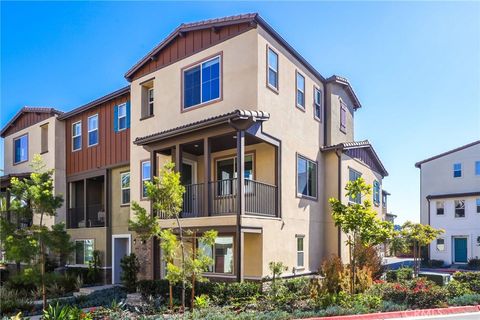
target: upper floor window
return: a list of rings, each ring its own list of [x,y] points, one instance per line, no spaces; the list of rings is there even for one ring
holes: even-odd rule
[[[148,107],[149,115],[153,115],[154,113],[154,90],[153,88],[149,88],[148,91]]]
[[[479,213],[480,213],[480,198],[477,198],[476,201],[476,212]]]
[[[221,81],[220,76],[221,72],[220,67],[220,55],[211,59],[196,65],[184,71],[183,72],[183,108],[186,109],[220,98],[220,90]]]
[[[384,192],[382,194],[382,205],[385,209],[387,206],[387,194],[388,193]]]
[[[234,179],[237,178],[237,157],[232,157],[221,159],[216,161],[216,173],[217,185],[215,186],[216,190],[216,195],[221,196],[233,194],[236,187],[236,183]],[[254,173],[253,171],[254,167],[254,163],[253,154],[246,154],[245,157],[244,166],[245,190],[247,192],[251,191],[253,185],[248,181],[253,179]]]
[[[130,202],[130,172],[123,172],[125,173],[121,173],[121,203],[122,205],[131,203]]]
[[[41,153],[45,153],[48,152],[48,124],[49,123],[45,124],[40,127],[41,129]]]
[[[462,175],[462,164],[460,163],[455,163],[453,166],[453,176],[454,178],[461,177]]]
[[[351,168],[349,168],[349,181],[355,181],[359,178],[361,177],[361,173]],[[354,197],[350,196],[349,200],[350,202],[360,204],[361,202],[361,195],[358,195]]]
[[[297,195],[302,196],[314,198],[318,197],[317,196],[317,163],[304,157],[297,155]]]
[[[475,174],[478,176],[480,176],[480,161],[476,161],[475,164]]]
[[[146,160],[141,162],[141,186],[142,188],[141,193],[141,197],[143,198],[147,198],[148,194],[147,196],[146,182],[151,180],[151,167],[150,160]]]
[[[72,151],[76,151],[81,149],[82,145],[82,138],[81,133],[82,135],[82,130],[81,121],[77,122],[72,124]]]
[[[346,123],[347,111],[347,107],[343,101],[340,101],[340,131],[346,133]]]
[[[302,109],[305,109],[305,79],[303,75],[301,75],[297,70],[296,75],[296,106]]]
[[[373,200],[375,205],[378,206],[380,203],[380,184],[379,182],[375,180],[373,183]]]
[[[153,87],[154,83],[152,79],[148,81],[141,84],[141,119],[150,117],[154,115],[154,89]]]
[[[99,141],[98,130],[98,114],[88,117],[88,146],[92,146],[97,145]]]
[[[267,80],[267,84],[271,87],[277,90],[278,90],[278,54],[275,52],[270,48],[268,48],[268,56],[267,54],[268,60]]]
[[[456,200],[454,201],[455,205],[455,218],[461,218],[465,217],[465,201],[463,200]]]
[[[436,201],[436,214],[439,215],[444,215],[444,201]]]
[[[26,134],[14,139],[14,164],[20,163],[23,162],[28,161],[28,134]]]
[[[322,117],[322,93],[320,89],[316,88],[314,88],[314,114],[315,118],[321,121]]]
[[[127,127],[127,105],[128,104],[124,103],[117,106],[117,115],[116,119],[117,123],[117,127],[115,131],[121,131],[126,129]]]

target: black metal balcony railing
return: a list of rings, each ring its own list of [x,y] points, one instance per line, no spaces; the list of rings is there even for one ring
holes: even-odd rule
[[[102,227],[106,227],[106,213],[103,204],[96,204],[85,207],[81,207],[69,208],[67,214],[67,228],[81,228]]]
[[[204,184],[194,184],[185,186],[186,190],[183,197],[183,208],[180,217],[184,218],[195,217],[200,217],[210,215],[233,215],[237,213],[237,179],[226,179],[224,180],[212,181],[208,183],[210,213],[206,213],[204,207],[205,195],[206,189]],[[245,210],[247,214],[255,215],[276,216],[277,187],[261,182],[245,179]],[[165,214],[159,213],[161,219],[168,218]]]

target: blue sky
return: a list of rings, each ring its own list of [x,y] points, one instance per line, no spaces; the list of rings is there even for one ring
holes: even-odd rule
[[[1,1],[1,123],[2,127],[23,105],[52,106],[64,111],[72,109],[127,84],[123,74],[180,23],[249,12],[258,12],[323,75],[340,74],[350,80],[364,107],[356,113],[355,132],[357,140],[369,138],[391,175],[384,180],[384,187],[392,194],[389,205],[391,210],[399,216],[399,222],[419,219],[419,172],[414,163],[427,157],[476,140],[480,138],[480,2],[453,3],[435,2],[281,2],[277,3],[229,2],[182,2],[178,3],[158,2],[5,2]],[[3,161],[3,146],[0,157]]]

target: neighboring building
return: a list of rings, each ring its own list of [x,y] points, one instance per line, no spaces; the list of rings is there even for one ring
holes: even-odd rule
[[[65,135],[64,123],[58,119],[62,112],[52,108],[40,107],[24,107],[6,124],[0,132],[0,136],[4,139],[4,174],[0,179],[0,191],[5,194],[10,186],[10,179],[13,177],[24,178],[29,177],[32,170],[31,165],[34,154],[40,154],[47,169],[55,169],[54,178],[54,189],[56,193],[61,194],[65,196],[66,192],[65,175],[65,147],[64,143]],[[65,221],[65,205],[64,203],[58,211],[56,217],[47,216],[43,218],[44,224],[48,226]],[[34,214],[33,223],[38,222],[39,217]],[[10,195],[6,196],[7,206],[10,200]]]
[[[181,25],[126,73],[129,86],[57,117],[65,125],[64,158],[68,231],[78,245],[72,264],[84,267],[96,249],[102,253],[102,265],[114,283],[120,281],[119,259],[133,250],[141,261],[141,278],[159,278],[164,276],[165,270],[158,241],[143,242],[128,230],[128,219],[134,217],[129,205],[134,200],[151,213],[151,203],[145,198],[144,183],[159,173],[165,161],[173,160],[186,188],[181,218],[184,228],[201,233],[209,229],[216,229],[220,234],[213,248],[203,248],[211,254],[215,264],[207,276],[214,279],[261,279],[269,274],[269,261],[281,261],[290,268],[285,275],[303,275],[317,272],[323,259],[333,254],[349,259],[343,237],[332,221],[328,199],[334,196],[346,202],[344,187],[348,181],[361,175],[373,187],[372,202],[380,218],[385,218],[382,208],[382,180],[388,174],[369,141],[354,141],[354,112],[362,107],[348,80],[338,76],[324,78],[270,26],[255,13]],[[160,215],[162,228],[175,227],[175,222]]]
[[[420,169],[421,217],[421,223],[430,225],[435,228],[441,228],[446,231],[436,240],[432,242],[429,249],[431,259],[443,260],[447,264],[466,264],[470,258],[480,258],[480,140],[416,163],[415,166]]]

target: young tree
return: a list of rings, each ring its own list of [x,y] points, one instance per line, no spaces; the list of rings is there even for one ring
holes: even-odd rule
[[[39,215],[39,223],[31,226],[26,231],[25,239],[29,239],[30,244],[37,240],[38,252],[38,262],[40,269],[43,305],[45,310],[47,302],[46,296],[45,275],[45,267],[47,251],[47,245],[51,240],[52,232],[43,224],[45,216],[56,216],[57,209],[61,207],[63,200],[62,196],[54,194],[54,186],[53,179],[54,169],[46,169],[40,155],[34,155],[31,167],[33,171],[28,179],[20,180],[16,178],[12,178],[10,191],[13,196],[12,207],[15,208],[17,213],[22,212],[22,214],[29,213],[33,216],[34,214]],[[54,229],[53,233],[58,235],[58,229]],[[20,233],[25,231],[18,231]]]
[[[402,226],[401,234],[405,241],[408,246],[413,248],[414,264],[414,276],[417,277],[419,273],[420,269],[420,261],[421,251],[422,247],[429,245],[430,243],[441,235],[445,231],[442,229],[435,229],[429,225],[425,225],[418,223],[414,223],[407,220]]]
[[[383,243],[392,236],[393,230],[393,223],[380,220],[377,216],[376,212],[372,209],[370,200],[367,196],[371,194],[371,186],[366,184],[363,178],[359,177],[356,181],[349,181],[345,188],[347,198],[358,198],[363,199],[363,203],[351,203],[347,205],[343,204],[341,200],[333,198],[329,199],[332,209],[332,216],[336,226],[340,228],[347,236],[346,243],[349,249],[350,283],[351,294],[355,294],[356,274],[356,258],[354,254],[355,249],[357,245],[368,246],[374,246]]]

